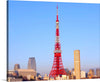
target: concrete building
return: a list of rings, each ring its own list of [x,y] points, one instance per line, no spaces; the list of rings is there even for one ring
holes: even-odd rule
[[[49,81],[50,80],[54,80],[54,77],[50,77]]]
[[[49,80],[49,77],[46,73],[43,79],[45,80]]]
[[[73,74],[76,72],[73,72],[70,77],[70,79],[76,79],[75,75]]]
[[[38,75],[37,80],[42,80],[42,76],[40,75]]]
[[[96,69],[96,76],[99,77],[100,77],[100,68]]]
[[[9,77],[8,78],[8,82],[23,82],[23,79],[21,78]]]
[[[73,68],[71,74],[71,75],[75,76],[75,72]]]
[[[19,76],[26,77],[29,79],[30,77],[31,79],[31,75],[32,76],[36,77],[36,71],[32,69],[19,69],[17,70],[19,75]]]
[[[74,65],[75,77],[76,79],[80,79],[80,50],[74,50]]]
[[[91,79],[94,77],[94,69],[90,69],[88,73],[88,78]]]
[[[18,72],[14,70],[8,70],[7,74],[8,76],[9,77],[14,76],[18,76]]]
[[[75,79],[75,74],[74,67],[71,72],[70,80],[71,79]]]
[[[71,75],[75,75],[75,72],[73,67],[71,74]]]
[[[33,75],[29,78],[33,80],[36,79]]]
[[[8,73],[6,74],[11,75],[14,73],[14,70],[8,70]]]
[[[20,65],[19,64],[15,64],[14,69],[16,72],[19,68],[20,70]]]
[[[89,74],[92,78],[94,75],[94,69],[90,69],[89,72]]]
[[[86,72],[85,71],[81,71],[81,78],[86,78]]]
[[[69,79],[69,76],[63,75],[62,76],[62,80],[66,80]]]
[[[69,69],[67,68],[65,68],[65,70],[67,74],[68,76],[69,74]]]
[[[34,69],[36,72],[36,64],[35,57],[30,57],[28,63],[28,69]]]
[[[61,78],[59,74],[56,78],[56,80],[62,80],[62,76]]]

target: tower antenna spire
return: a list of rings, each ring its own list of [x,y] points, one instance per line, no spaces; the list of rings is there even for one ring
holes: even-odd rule
[[[57,16],[58,14],[58,2],[57,4]]]
[[[59,22],[58,17],[58,2],[57,4],[57,15],[56,22]]]

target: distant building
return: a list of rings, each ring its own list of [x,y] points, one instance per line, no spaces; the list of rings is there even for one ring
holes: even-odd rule
[[[72,71],[74,71],[74,68],[72,68]]]
[[[90,69],[89,72],[90,75],[93,76],[94,76],[94,69]]]
[[[8,82],[23,82],[23,79],[21,78],[9,77],[8,78]]]
[[[72,75],[74,75],[75,77],[75,72],[73,67],[71,74]]]
[[[70,79],[75,79],[75,72],[73,67],[71,74]]]
[[[10,77],[13,77],[18,76],[18,72],[14,70],[8,70],[7,74],[9,78]]]
[[[88,78],[88,73],[86,73],[86,78]]]
[[[36,72],[36,64],[35,57],[30,57],[28,63],[28,69],[34,69]]]
[[[71,75],[71,70],[69,70],[69,75]]]
[[[37,80],[42,80],[42,76],[40,75],[38,75]]]
[[[96,69],[96,76],[99,77],[100,77],[100,68]]]
[[[71,70],[70,69],[68,74],[67,75],[67,79],[69,75],[69,79],[73,78],[72,77],[71,74]]]
[[[7,77],[12,76],[13,76],[14,70],[8,70],[7,75],[9,76]]]
[[[66,80],[69,79],[69,76],[65,75],[62,75],[62,80]]]
[[[86,78],[86,72],[85,71],[81,71],[81,78]]]
[[[88,78],[91,79],[94,77],[94,69],[90,69],[88,73]]]
[[[32,74],[30,78],[31,80],[35,80],[36,79]]]
[[[37,78],[40,74],[41,73],[37,73],[36,77],[37,75]]]
[[[15,77],[18,76],[18,71],[14,71],[12,75]]]
[[[67,68],[65,68],[65,70],[67,74],[68,76],[69,74],[69,69]]]
[[[56,78],[56,80],[62,80],[62,76],[61,78],[59,74]]]
[[[69,80],[70,78],[70,76],[68,75],[66,75],[66,80]]]
[[[33,69],[18,69],[18,72],[19,76],[26,77],[29,79],[30,77],[31,79],[31,75],[32,76],[36,77],[36,71]]]
[[[75,75],[76,79],[80,79],[80,50],[74,50],[74,67]]]
[[[20,65],[19,64],[15,64],[14,69],[15,71],[19,69],[20,69]]]
[[[49,81],[50,80],[54,80],[54,77],[50,77]]]
[[[49,77],[46,73],[43,79],[45,80],[49,80]]]
[[[8,74],[13,74],[14,72],[14,70],[8,70]]]

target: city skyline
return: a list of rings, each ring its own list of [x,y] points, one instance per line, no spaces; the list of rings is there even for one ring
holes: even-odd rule
[[[51,2],[26,2],[14,1],[10,1],[9,4],[9,63],[9,69],[13,69],[14,64],[19,63],[22,69],[23,68],[27,68],[27,65],[25,65],[27,62],[29,57],[34,57],[36,58],[37,72],[42,73],[49,73],[53,63],[53,59],[54,53],[53,55],[55,40],[55,33],[56,23],[55,25],[56,19],[56,7],[57,3]],[[81,70],[87,70],[91,68],[95,68],[100,67],[99,60],[99,13],[99,5],[95,4],[91,4],[73,3],[58,3],[59,7],[59,19],[60,23],[59,24],[60,32],[60,36],[62,55],[63,63],[64,67],[70,69],[74,68],[74,50],[79,49],[80,51],[80,56]],[[93,55],[94,53],[95,55],[95,56]]]

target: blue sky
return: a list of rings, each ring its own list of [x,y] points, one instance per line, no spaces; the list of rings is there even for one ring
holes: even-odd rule
[[[56,10],[57,2],[47,2],[21,1],[10,1],[9,4],[9,10],[8,14],[9,22],[9,54],[8,58],[9,68],[10,70],[14,68],[14,64],[19,63],[22,69],[26,69],[27,67],[29,57],[35,57],[36,61],[37,68],[37,72],[39,72],[42,74],[49,73],[52,67],[54,54],[53,52],[54,50],[55,41],[56,21]],[[100,19],[100,5],[98,4],[93,4],[75,3],[58,3],[59,24],[60,34],[60,39],[62,54],[62,58],[64,67],[70,69],[74,68],[74,50],[78,49],[80,50],[81,66],[81,70],[87,71],[91,68],[96,68],[100,67]]]

